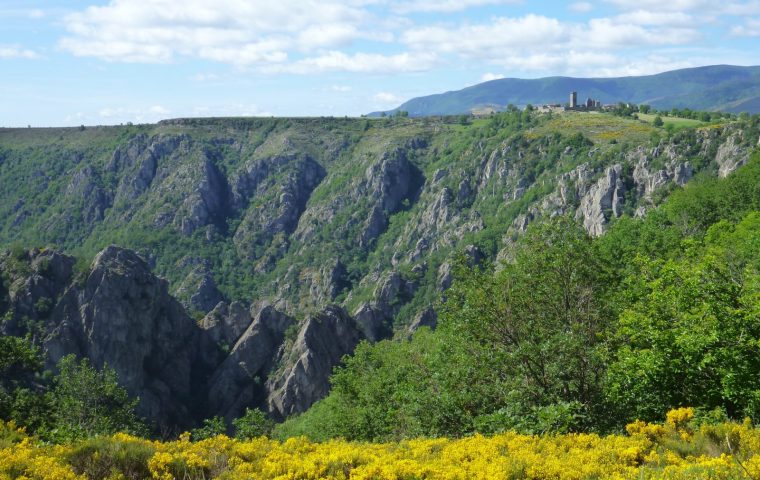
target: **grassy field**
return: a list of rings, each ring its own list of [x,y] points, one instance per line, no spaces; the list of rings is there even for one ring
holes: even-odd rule
[[[667,127],[670,123],[675,129],[697,127],[706,125],[708,123],[697,120],[666,116],[661,116],[664,123],[664,127]],[[640,113],[638,115],[639,119],[648,123],[652,124],[657,115],[653,114],[644,114]]]
[[[640,142],[648,140],[653,132],[658,130],[648,124],[633,119],[621,117],[606,113],[592,112],[565,112],[554,117],[537,127],[528,131],[528,137],[537,137],[550,134],[558,131],[566,135],[581,133],[596,143],[623,142]]]

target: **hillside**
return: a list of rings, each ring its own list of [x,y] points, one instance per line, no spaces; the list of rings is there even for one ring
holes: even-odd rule
[[[493,80],[455,91],[415,98],[386,113],[405,110],[411,116],[446,115],[462,114],[486,107],[502,110],[509,104],[518,106],[548,104],[566,104],[570,91],[577,91],[581,102],[589,96],[606,104],[622,102],[638,104],[648,104],[657,109],[668,110],[672,108],[713,111],[760,113],[760,67],[746,67],[718,65],[670,71],[654,75],[611,78],[589,78],[551,77],[535,79],[508,78]]]
[[[603,114],[536,115],[529,112],[509,112],[463,124],[459,118],[387,119],[182,119],[141,126],[0,130],[0,246],[9,249],[0,262],[4,280],[0,286],[0,334],[31,335],[49,350],[49,365],[69,352],[115,367],[132,394],[141,396],[141,414],[176,426],[216,414],[235,419],[247,406],[260,406],[279,419],[302,412],[328,392],[330,370],[364,338],[372,342],[436,323],[438,300],[452,282],[454,258],[463,251],[470,265],[509,255],[514,241],[534,221],[558,215],[571,215],[594,237],[603,234],[611,221],[622,216],[641,216],[694,176],[725,176],[747,161],[760,136],[757,119],[687,128],[671,133],[640,121]]]

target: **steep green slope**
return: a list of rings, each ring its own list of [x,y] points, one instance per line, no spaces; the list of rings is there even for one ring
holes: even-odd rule
[[[301,412],[328,393],[330,370],[364,338],[373,342],[437,324],[438,302],[452,284],[456,262],[473,265],[514,256],[514,244],[531,224],[553,217],[571,217],[592,237],[602,236],[613,221],[642,216],[694,177],[725,177],[747,162],[760,137],[760,117],[659,129],[645,121],[598,113],[539,114],[527,111],[511,111],[476,120],[456,117],[363,119],[182,119],[144,126],[0,130],[0,247],[11,247],[0,256],[0,333],[32,336],[47,350],[50,362],[69,352],[89,357],[97,367],[107,363],[117,370],[130,394],[141,396],[140,411],[170,429],[217,414],[233,420],[249,407],[262,408],[279,419]],[[80,261],[50,249],[27,249],[44,244],[76,255]]]
[[[743,67],[720,65],[677,70],[649,76],[610,78],[586,78],[552,77],[536,79],[499,79],[475,85],[461,90],[411,99],[389,113],[400,110],[409,112],[411,116],[466,114],[477,108],[488,107],[502,109],[509,105],[566,104],[570,91],[577,91],[582,102],[587,96],[606,103],[630,102],[637,104],[649,104],[658,109],[687,108],[698,110],[759,113],[755,100],[760,94],[760,67]]]
[[[515,111],[461,125],[456,118],[396,119],[217,119],[168,121],[153,125],[75,129],[17,129],[0,131],[0,244],[53,245],[87,260],[110,243],[138,250],[185,304],[204,314],[222,300],[239,300],[255,306],[269,304],[300,318],[333,302],[389,328],[430,317],[429,304],[448,285],[451,255],[468,247],[473,260],[494,256],[532,220],[571,211],[594,236],[604,231],[610,218],[643,211],[698,172],[724,175],[744,162],[758,138],[757,119],[669,134],[644,122],[601,114],[539,115]]]

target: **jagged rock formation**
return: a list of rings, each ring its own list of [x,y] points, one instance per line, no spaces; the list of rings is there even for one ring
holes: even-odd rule
[[[604,232],[604,226],[612,216],[619,217],[623,212],[622,208],[624,200],[625,188],[622,178],[622,166],[618,164],[606,169],[603,175],[589,190],[582,198],[575,218],[583,219],[584,228],[592,235],[597,236]]]
[[[175,216],[174,222],[176,227],[183,235],[188,236],[200,228],[210,225],[223,219],[226,210],[227,192],[228,188],[225,179],[221,174],[215,164],[209,159],[207,155],[203,154],[200,161],[200,177],[197,181],[197,185],[190,195],[183,201]]]
[[[727,141],[723,143],[719,146],[715,157],[715,161],[719,167],[719,177],[725,177],[747,161],[749,156],[748,149],[741,147],[741,131],[729,136]]]
[[[241,209],[256,194],[263,199],[258,208],[248,210],[234,234],[233,238],[239,252],[251,260],[267,255],[266,249],[271,246],[273,251],[268,252],[268,262],[275,260],[284,254],[282,240],[278,244],[277,237],[292,234],[312,192],[325,176],[324,168],[309,156],[291,155],[257,161],[248,165],[233,180],[233,204]]]
[[[209,415],[221,415],[231,420],[241,415],[248,406],[268,407],[277,418],[304,411],[328,392],[331,370],[365,337],[354,320],[341,307],[331,306],[306,320],[293,341],[285,341],[286,330],[296,324],[294,319],[270,306],[264,306],[252,313],[241,302],[220,302],[197,325],[168,291],[168,283],[152,274],[146,262],[132,251],[112,246],[98,254],[87,272],[76,279],[73,270],[75,259],[51,250],[23,252],[23,258],[14,260],[9,253],[0,259],[0,272],[11,281],[9,286],[2,284],[2,308],[7,312],[0,326],[0,335],[35,334],[45,349],[50,368],[64,355],[73,354],[89,358],[96,367],[107,365],[115,370],[121,383],[131,395],[141,398],[137,412],[165,428],[187,427]],[[37,330],[29,331],[34,323],[41,323]]]
[[[331,306],[309,318],[301,328],[291,350],[286,354],[289,358],[285,360],[286,367],[267,382],[267,389],[271,392],[268,397],[269,409],[280,418],[305,411],[310,405],[327,394],[329,390],[329,375],[344,355],[351,353],[363,337],[352,318],[341,307]]]
[[[178,297],[190,299],[185,304],[188,308],[206,313],[215,308],[224,298],[217,286],[212,274],[207,265],[202,264],[190,272],[177,289],[175,293]]]
[[[0,132],[0,247],[16,243],[57,245],[64,251],[80,251],[89,259],[100,253],[91,269],[74,268],[74,259],[53,251],[35,250],[16,263],[9,255],[1,266],[8,272],[0,285],[1,333],[19,335],[29,331],[47,345],[53,359],[70,352],[90,356],[97,365],[107,362],[124,375],[130,391],[143,397],[142,412],[168,422],[219,414],[232,418],[248,406],[262,406],[279,416],[301,411],[327,391],[329,370],[361,339],[377,341],[437,324],[436,304],[452,284],[454,259],[463,251],[473,266],[485,260],[509,259],[511,242],[534,222],[556,215],[575,216],[593,236],[603,234],[609,221],[622,215],[642,215],[697,174],[725,176],[746,162],[760,135],[757,121],[688,130],[652,142],[655,129],[615,144],[587,129],[582,140],[546,127],[548,118],[519,127],[496,118],[468,126],[459,125],[456,119],[381,120],[349,119],[183,119],[142,126],[45,130],[23,129],[7,136]],[[622,132],[649,128],[633,120],[613,119]],[[112,242],[135,252],[104,248]],[[139,345],[133,353],[122,351],[130,343]]]
[[[203,328],[219,341],[232,346],[229,354],[215,369],[208,383],[208,410],[231,420],[242,415],[246,407],[261,405],[267,394],[264,383],[276,360],[276,352],[281,348],[286,329],[295,321],[271,307],[262,308],[253,319],[242,307],[234,303],[228,308],[222,305],[209,315],[219,314],[223,320],[204,320]],[[309,405],[317,398],[299,399],[302,402]],[[241,332],[241,327],[246,328]]]
[[[429,307],[418,314],[408,327],[408,331],[410,334],[423,327],[428,327],[434,329],[437,325],[438,321],[438,317],[435,309]]]
[[[406,309],[401,323],[410,323],[432,299],[417,299],[451,283],[445,271],[454,251],[487,236],[506,244],[535,220],[556,215],[575,215],[594,236],[603,233],[609,220],[623,214],[640,215],[662,198],[669,188],[681,186],[700,170],[725,175],[745,162],[758,137],[751,124],[693,130],[653,144],[646,140],[621,149],[605,142],[570,144],[562,135],[552,133],[537,137],[459,134],[443,121],[373,122],[354,120],[170,120],[159,125],[97,133],[89,150],[64,149],[52,161],[63,181],[52,183],[51,166],[44,163],[29,168],[30,172],[14,170],[29,156],[26,144],[0,153],[13,160],[0,164],[4,179],[31,178],[34,192],[18,190],[13,183],[3,189],[0,222],[0,240],[13,240],[18,232],[69,248],[86,245],[91,254],[109,242],[118,242],[139,252],[157,272],[167,278],[180,302],[194,310],[208,313],[220,301],[268,302],[290,316],[305,316],[336,302],[355,313],[363,303],[380,311],[361,318],[381,318],[390,325],[399,308],[381,304],[379,283],[390,274],[403,271],[411,287],[396,303],[419,302],[415,310]],[[69,137],[52,135],[44,141],[53,146]],[[62,201],[47,207],[48,198]],[[190,254],[197,262],[181,261]],[[387,336],[379,330],[369,336]]]
[[[167,283],[151,274],[147,264],[133,252],[116,247],[108,247],[96,256],[86,276],[76,279],[71,278],[74,259],[54,252],[33,250],[21,261],[30,263],[31,272],[16,272],[9,298],[11,321],[2,325],[2,333],[21,334],[19,321],[30,316],[41,323],[36,332],[47,352],[50,366],[63,356],[70,353],[89,358],[97,368],[107,364],[116,371],[120,381],[132,395],[140,397],[139,412],[148,418],[171,425],[186,425],[193,407],[187,402],[192,395],[191,374],[197,351],[193,348],[197,341],[197,328],[180,304],[169,295]],[[7,273],[9,257],[2,264]]]

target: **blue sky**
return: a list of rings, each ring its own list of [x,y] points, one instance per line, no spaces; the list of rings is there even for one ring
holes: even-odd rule
[[[314,115],[357,116],[370,111],[392,108],[412,97],[462,88],[491,78],[510,77],[639,75],[708,64],[760,65],[760,0],[744,1],[667,0],[603,0],[572,2],[501,0],[78,0],[0,0],[0,126],[46,126],[150,122],[172,117],[263,115],[289,116]]]

